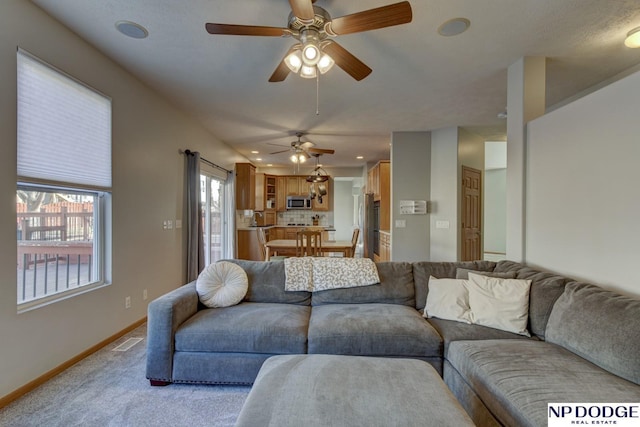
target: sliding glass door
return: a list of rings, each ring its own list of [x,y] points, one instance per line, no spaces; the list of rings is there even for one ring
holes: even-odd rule
[[[219,178],[208,174],[201,174],[201,193],[200,200],[202,209],[201,220],[203,223],[203,236],[205,260],[206,265],[222,259],[231,257],[226,253],[227,243],[226,223],[228,216],[228,210],[225,205],[225,180]]]

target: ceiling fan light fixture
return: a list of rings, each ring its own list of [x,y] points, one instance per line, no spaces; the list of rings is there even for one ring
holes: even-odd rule
[[[624,43],[627,47],[632,48],[640,48],[640,27],[636,27],[627,33],[627,36]]]
[[[295,152],[290,158],[290,160],[294,163],[304,163],[306,160],[306,156],[302,153]]]
[[[317,64],[320,58],[320,50],[318,46],[313,42],[308,42],[303,48],[302,52],[303,54],[303,62],[307,65],[313,65]]]
[[[285,63],[290,70],[294,73],[298,73],[303,64],[300,51],[299,49],[294,49],[285,59]]]
[[[315,78],[317,74],[317,68],[314,64],[314,66],[302,65],[301,69],[300,70],[300,76],[304,78]]]
[[[317,67],[321,74],[325,74],[327,72],[332,68],[335,63],[335,62],[329,55],[325,54],[323,54],[319,61],[317,65]]]

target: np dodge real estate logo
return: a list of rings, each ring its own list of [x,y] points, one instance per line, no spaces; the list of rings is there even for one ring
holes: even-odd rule
[[[558,427],[588,425],[609,425],[621,427],[640,427],[640,403],[548,403],[548,427]]]

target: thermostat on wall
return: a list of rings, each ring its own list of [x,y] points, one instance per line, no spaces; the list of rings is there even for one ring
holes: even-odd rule
[[[414,214],[427,214],[427,201],[423,200],[401,200],[399,206],[400,210],[400,214],[405,214],[409,215]]]

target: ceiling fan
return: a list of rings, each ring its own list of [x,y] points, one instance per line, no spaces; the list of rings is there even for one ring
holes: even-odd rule
[[[323,74],[336,64],[355,79],[359,81],[368,76],[372,70],[331,38],[341,35],[361,32],[409,23],[412,19],[412,10],[408,1],[401,2],[359,12],[333,19],[326,10],[313,4],[316,0],[289,0],[292,11],[289,15],[287,28],[278,27],[206,23],[206,29],[210,34],[285,37],[292,37],[298,41],[289,50],[269,79],[270,82],[282,82],[290,72],[294,72],[305,78],[315,78],[318,72]]]
[[[336,150],[330,149],[315,148],[313,143],[309,141],[302,142],[301,139],[304,134],[303,132],[296,132],[297,140],[291,142],[291,148],[270,153],[268,154],[277,154],[285,152],[292,151],[291,160],[295,163],[303,163],[306,159],[311,157],[311,155],[334,154]]]

